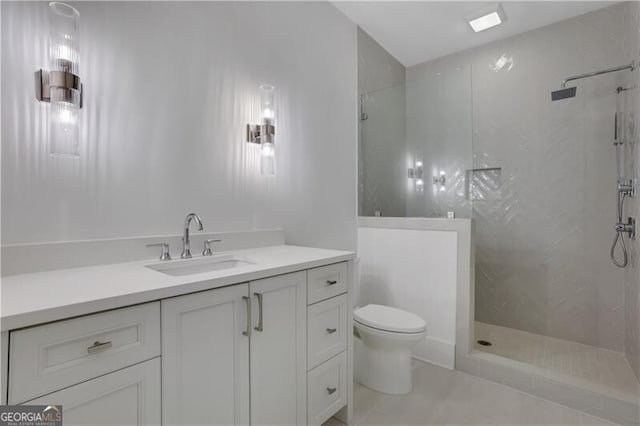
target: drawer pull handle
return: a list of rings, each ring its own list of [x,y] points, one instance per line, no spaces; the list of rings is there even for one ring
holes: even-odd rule
[[[246,317],[246,329],[241,333],[245,336],[250,336],[251,334],[251,322],[250,318],[251,306],[251,298],[247,296],[242,296],[242,299],[245,301],[247,314]]]
[[[112,343],[111,341],[103,342],[95,341],[93,345],[87,348],[87,352],[90,354],[93,354],[101,352],[112,347]]]
[[[264,331],[263,330],[263,295],[260,293],[255,292],[254,294],[257,298],[259,311],[258,312],[258,325],[253,329],[260,332]]]
[[[334,388],[330,387],[327,387],[326,389],[329,395],[330,395],[336,392],[337,388],[333,387]]]
[[[338,330],[335,328],[326,328],[326,332],[329,334],[332,334],[336,332]]]
[[[326,282],[329,286],[337,284],[339,282],[336,280],[327,280]]]

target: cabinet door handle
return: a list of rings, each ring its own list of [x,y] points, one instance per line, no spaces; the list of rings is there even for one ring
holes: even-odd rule
[[[336,392],[337,388],[333,387],[327,387],[326,389],[329,395],[330,395]]]
[[[93,354],[101,352],[112,347],[112,342],[110,341],[105,342],[95,341],[92,346],[88,347],[86,351],[90,354]]]
[[[336,280],[327,280],[326,282],[329,286],[337,284],[339,282]]]
[[[251,323],[250,319],[251,303],[251,298],[247,296],[242,296],[242,299],[245,301],[247,313],[246,318],[246,330],[241,333],[245,336],[250,336],[251,334]]]
[[[254,295],[256,296],[258,303],[258,325],[253,328],[257,331],[262,332],[263,330],[263,295],[260,293],[255,292]]]
[[[335,328],[326,328],[326,332],[329,334],[332,334],[336,332],[338,330]]]

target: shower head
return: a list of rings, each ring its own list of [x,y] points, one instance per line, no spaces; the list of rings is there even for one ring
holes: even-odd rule
[[[575,97],[576,95],[577,88],[575,87],[568,87],[570,88],[565,88],[551,92],[551,100],[554,101],[570,98]]]
[[[599,70],[583,74],[576,75],[569,77],[562,81],[560,90],[554,91],[551,94],[552,101],[560,100],[575,97],[576,93],[576,87],[565,88],[568,82],[601,75],[624,70],[629,70],[634,71],[636,68],[636,62],[632,61],[630,64]]]

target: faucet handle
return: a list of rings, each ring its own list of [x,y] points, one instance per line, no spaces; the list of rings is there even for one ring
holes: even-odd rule
[[[219,239],[208,239],[204,241],[204,248],[202,254],[204,256],[212,256],[211,243],[217,242],[221,242],[223,240]]]
[[[146,244],[146,247],[161,247],[161,254],[159,258],[162,262],[163,261],[171,260],[171,258],[169,250],[169,244],[167,243],[155,243],[153,244]]]

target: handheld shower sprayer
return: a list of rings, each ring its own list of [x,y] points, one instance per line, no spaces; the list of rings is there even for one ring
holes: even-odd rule
[[[635,218],[629,217],[626,223],[623,221],[625,197],[634,197],[635,187],[633,179],[624,179],[624,146],[626,142],[626,133],[624,129],[625,116],[620,117],[620,103],[616,101],[616,107],[617,111],[614,115],[614,144],[616,152],[616,166],[618,179],[617,190],[617,221],[614,227],[615,235],[610,251],[610,257],[612,264],[620,268],[625,268],[628,264],[629,258],[624,236],[625,233],[629,239],[634,240],[636,235],[635,226]],[[618,87],[615,92],[619,97],[622,92],[636,88],[633,86],[628,87]],[[616,255],[616,249],[619,245],[623,256],[620,260]]]
[[[610,251],[610,258],[612,263],[619,268],[625,268],[628,264],[628,252],[623,234],[627,234],[628,238],[634,240],[636,235],[635,228],[635,220],[633,217],[629,217],[627,223],[623,223],[623,213],[625,197],[633,195],[633,184],[632,180],[627,182],[621,182],[618,184],[617,207],[617,218],[618,220],[614,227],[616,233]],[[618,260],[615,253],[617,245],[621,245],[622,259]]]

